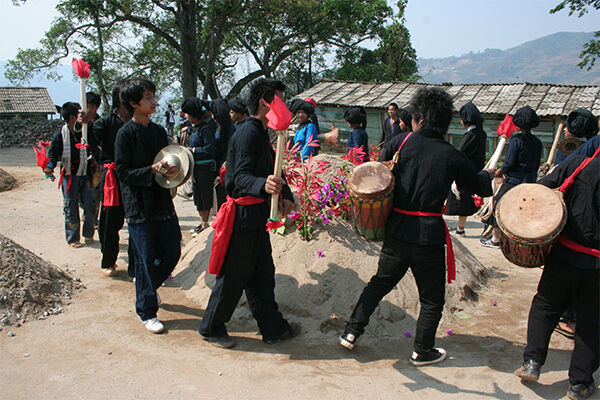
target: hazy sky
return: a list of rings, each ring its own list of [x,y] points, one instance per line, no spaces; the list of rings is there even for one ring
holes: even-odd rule
[[[548,11],[560,0],[409,0],[406,17],[413,44],[419,57],[424,58],[461,55],[470,51],[481,51],[487,48],[506,49],[536,38],[561,31],[586,32],[600,30],[600,11],[592,11],[582,18],[578,18],[574,15],[569,17],[566,11],[551,15]],[[0,48],[0,60],[12,59],[16,54],[17,49],[35,47],[57,14],[54,8],[59,0],[28,0],[24,6],[14,7],[10,0],[0,0],[0,37],[2,41]],[[392,5],[396,1],[387,1]]]

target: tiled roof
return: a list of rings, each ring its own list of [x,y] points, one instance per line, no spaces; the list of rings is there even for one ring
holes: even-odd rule
[[[38,87],[0,87],[0,115],[13,114],[56,114],[56,108],[46,88]]]
[[[426,86],[435,86],[443,88],[451,94],[454,100],[455,107],[459,108],[462,104],[471,101],[479,108],[482,113],[495,114],[512,114],[519,108],[527,104],[536,110],[539,116],[562,116],[577,108],[583,107],[589,110],[595,115],[600,115],[600,86],[584,86],[522,83],[502,84],[477,84],[437,85],[420,83],[400,82],[392,82],[370,83],[335,81],[322,81],[313,87],[298,95],[298,98],[312,97],[320,105],[328,105],[346,107],[358,105],[371,108],[385,108],[393,101],[401,107],[407,106],[411,97],[418,88]]]

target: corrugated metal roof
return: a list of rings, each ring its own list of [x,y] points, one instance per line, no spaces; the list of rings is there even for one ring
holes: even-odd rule
[[[562,116],[577,108],[583,107],[589,109],[595,115],[600,115],[600,86],[586,86],[520,83],[500,84],[475,84],[439,85],[404,82],[392,82],[370,83],[334,81],[323,81],[297,96],[299,98],[311,97],[320,105],[328,105],[346,107],[359,105],[371,108],[385,108],[393,101],[401,107],[407,106],[410,99],[418,88],[426,86],[437,86],[445,89],[454,99],[455,107],[459,108],[464,103],[472,101],[476,104],[482,113],[494,114],[512,114],[519,108],[527,104],[536,110],[539,116]]]
[[[57,110],[46,88],[38,87],[0,87],[0,114],[55,114]]]

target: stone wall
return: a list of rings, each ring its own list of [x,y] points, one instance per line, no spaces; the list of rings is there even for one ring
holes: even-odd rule
[[[55,133],[59,131],[65,121],[59,120],[22,119],[24,120],[0,120],[0,148],[17,147],[28,147],[37,143],[39,140],[50,141]]]

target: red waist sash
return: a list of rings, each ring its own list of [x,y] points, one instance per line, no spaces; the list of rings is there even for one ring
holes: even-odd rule
[[[213,241],[211,249],[211,255],[208,269],[208,273],[219,275],[229,244],[233,230],[235,218],[236,205],[252,205],[262,203],[265,199],[249,196],[240,197],[235,199],[227,195],[227,200],[220,208],[212,224],[214,231]]]
[[[114,162],[103,164],[106,171],[104,179],[103,200],[103,207],[114,207],[120,205],[120,201],[118,189],[118,185],[115,171],[116,167]]]
[[[447,275],[447,282],[450,283],[456,279],[456,272],[455,261],[451,238],[449,232],[448,228],[442,216],[444,214],[446,206],[444,206],[441,213],[414,211],[402,210],[395,207],[392,209],[396,212],[407,215],[416,216],[430,216],[441,217],[444,224],[445,233],[446,249]]]
[[[561,235],[558,240],[561,244],[570,249],[574,251],[584,253],[595,257],[600,258],[600,251],[596,249],[585,246],[577,243],[567,238],[563,235]]]

